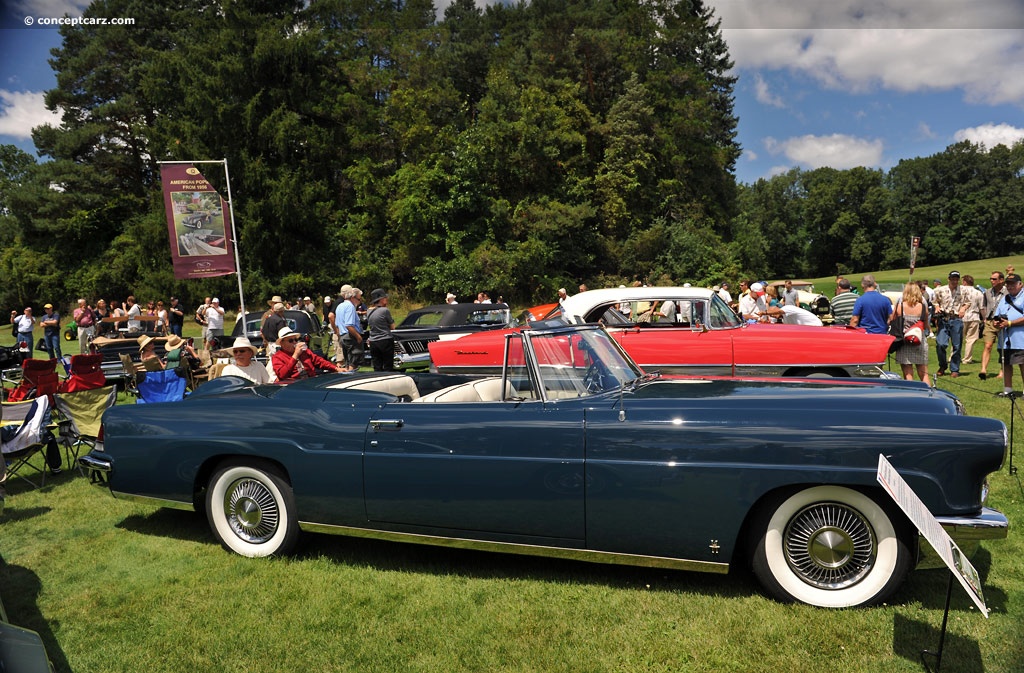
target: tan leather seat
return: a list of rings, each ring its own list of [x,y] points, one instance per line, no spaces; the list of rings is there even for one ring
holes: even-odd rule
[[[331,389],[367,390],[391,394],[401,398],[407,398],[414,401],[420,397],[419,392],[414,380],[409,375],[398,374],[349,380],[330,385]]]

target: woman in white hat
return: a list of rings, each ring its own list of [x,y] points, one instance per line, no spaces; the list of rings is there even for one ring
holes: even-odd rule
[[[236,337],[232,346],[232,353],[236,361],[226,366],[221,372],[221,376],[236,376],[244,378],[258,384],[264,384],[269,383],[269,373],[265,367],[254,360],[257,350],[245,336]]]

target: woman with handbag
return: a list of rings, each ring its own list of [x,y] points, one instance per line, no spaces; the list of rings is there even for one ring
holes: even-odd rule
[[[904,380],[913,380],[915,366],[918,378],[926,384],[931,385],[928,369],[928,345],[927,341],[929,318],[927,306],[919,286],[911,281],[905,287],[901,298],[889,320],[902,328],[903,337],[900,346],[895,352],[896,362],[900,364]]]

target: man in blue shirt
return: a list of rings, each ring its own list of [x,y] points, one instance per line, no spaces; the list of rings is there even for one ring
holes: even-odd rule
[[[345,360],[347,367],[341,371],[357,371],[364,358],[363,331],[356,307],[361,303],[362,293],[358,288],[349,288],[343,294],[343,300],[336,311],[336,324],[339,329],[341,343]]]
[[[1006,276],[1005,287],[1007,292],[1000,301],[995,313],[995,325],[1000,331],[999,339],[1003,346],[1004,394],[1012,392],[1013,365],[1020,366],[1022,378],[1024,378],[1024,287],[1021,276],[1013,273]]]
[[[891,301],[877,290],[877,283],[872,275],[865,275],[860,282],[865,293],[856,299],[853,309],[853,314],[849,324],[854,327],[863,327],[869,334],[886,334],[888,330],[888,324],[889,318],[893,311],[893,307]]]

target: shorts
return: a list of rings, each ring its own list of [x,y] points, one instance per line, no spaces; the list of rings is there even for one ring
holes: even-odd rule
[[[996,343],[997,341],[1000,330],[994,326],[994,322],[990,320],[985,320],[984,324],[982,337],[985,344]]]
[[[1004,349],[1003,354],[1003,359],[1004,365],[1024,365],[1024,349]]]

